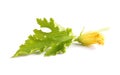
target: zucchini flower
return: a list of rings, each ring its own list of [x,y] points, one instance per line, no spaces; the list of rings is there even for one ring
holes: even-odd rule
[[[79,42],[83,45],[88,46],[94,44],[98,44],[103,45],[104,43],[104,39],[103,35],[99,32],[86,32],[88,33],[81,34],[78,38],[78,42]]]
[[[80,36],[75,40],[77,41],[83,45],[85,46],[89,46],[93,44],[105,45],[104,44],[104,37],[100,32],[108,29],[105,28],[97,31],[92,31],[84,33],[83,34],[83,29],[82,32],[81,31]]]

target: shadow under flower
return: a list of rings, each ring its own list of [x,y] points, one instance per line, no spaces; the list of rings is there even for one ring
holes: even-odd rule
[[[91,50],[95,50],[96,49],[95,45],[85,46],[80,43],[75,42],[71,44],[74,46],[75,48],[75,46],[78,47]]]

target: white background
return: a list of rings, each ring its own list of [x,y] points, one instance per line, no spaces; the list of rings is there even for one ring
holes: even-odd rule
[[[120,32],[120,26],[119,28],[120,22],[120,4],[119,0],[0,0],[0,75],[120,75]],[[49,19],[50,17],[54,18],[57,23],[64,27],[68,27],[72,28],[75,35],[79,34],[83,26],[85,27],[85,31],[90,30],[96,30],[102,28],[107,27],[111,28],[107,31],[102,33],[105,35],[105,45],[103,46],[99,46],[97,45],[89,47],[85,47],[73,44],[69,47],[66,49],[66,53],[61,55],[53,56],[49,57],[45,57],[42,55],[32,55],[24,57],[15,58],[11,58],[11,57],[18,49],[21,44],[27,39],[28,35],[33,34],[32,30],[39,27],[36,22],[36,18],[45,18]]]

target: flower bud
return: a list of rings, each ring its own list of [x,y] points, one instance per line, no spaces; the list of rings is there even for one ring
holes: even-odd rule
[[[81,33],[79,37],[78,38],[78,42],[79,42],[83,45],[88,46],[93,44],[97,44],[104,45],[104,38],[102,34],[99,32],[95,31],[93,32]]]

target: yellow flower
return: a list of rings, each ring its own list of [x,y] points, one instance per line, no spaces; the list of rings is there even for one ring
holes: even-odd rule
[[[81,33],[79,37],[78,38],[78,42],[79,42],[83,45],[88,46],[92,44],[97,44],[104,45],[104,37],[103,36],[100,32],[96,31],[92,31],[94,32]]]

